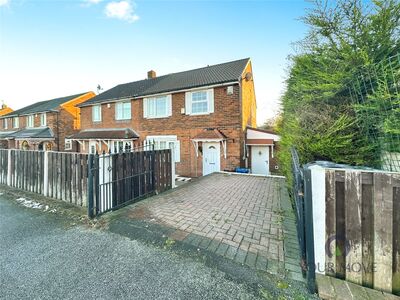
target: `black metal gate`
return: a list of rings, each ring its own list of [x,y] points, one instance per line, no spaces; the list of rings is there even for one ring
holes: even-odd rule
[[[88,183],[88,213],[89,217],[97,216],[108,211],[114,210],[126,205],[147,197],[164,191],[172,188],[172,183],[171,150],[155,150],[150,150],[131,151],[115,153],[91,154],[88,159],[89,170]]]
[[[293,184],[292,193],[292,197],[294,200],[296,215],[298,237],[301,251],[302,265],[302,269],[307,278],[308,285],[310,292],[314,293],[316,291],[315,282],[315,266],[314,249],[313,226],[312,201],[311,196],[311,175],[310,170],[301,167],[297,151],[293,147],[291,150],[292,162]]]

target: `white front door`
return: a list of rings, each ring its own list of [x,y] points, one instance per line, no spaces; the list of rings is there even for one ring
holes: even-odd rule
[[[269,175],[269,147],[267,146],[251,146],[251,170],[253,174]]]
[[[217,142],[213,143],[203,143],[203,176],[207,175],[211,173],[220,171],[220,144]]]

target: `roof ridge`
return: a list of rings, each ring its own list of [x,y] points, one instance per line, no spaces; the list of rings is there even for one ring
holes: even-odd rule
[[[159,93],[174,92],[181,91],[187,89],[199,88],[214,85],[239,82],[240,78],[249,62],[250,62],[250,57],[237,60],[231,61],[178,72],[172,73],[149,79],[143,79],[119,84],[82,103],[77,106],[82,107],[104,102],[121,99],[125,99],[129,97],[143,97],[149,95],[154,95]]]
[[[208,65],[204,67],[200,67],[188,70],[170,73],[155,77],[156,78],[147,78],[134,81],[132,81],[116,85],[115,87],[133,83],[137,83],[142,81],[144,82],[149,81],[153,81],[158,80],[165,77],[172,75],[195,71],[213,67],[219,66],[223,65],[237,62],[246,60],[250,60],[250,57],[246,57],[248,58],[239,59],[222,63],[220,63],[212,65]]]
[[[7,117],[19,116],[20,114],[24,115],[26,110],[32,109],[39,108],[44,105],[51,103],[54,101],[55,102],[65,99],[67,99],[60,104],[60,105],[85,94],[90,93],[88,92],[81,92],[83,93],[74,94],[66,96],[59,97],[46,100],[39,101],[13,111],[8,114],[1,116],[2,118]],[[38,113],[46,111],[48,111],[51,109],[45,109],[41,110],[40,109],[36,112],[31,112],[34,113]],[[26,113],[29,114],[31,113]]]

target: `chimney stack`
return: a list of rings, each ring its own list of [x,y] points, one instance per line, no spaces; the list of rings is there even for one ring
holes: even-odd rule
[[[156,78],[156,72],[154,70],[150,70],[149,72],[148,70],[147,76],[148,74],[148,79],[151,79]]]

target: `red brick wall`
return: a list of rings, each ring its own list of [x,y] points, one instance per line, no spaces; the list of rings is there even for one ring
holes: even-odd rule
[[[192,116],[181,113],[181,108],[185,108],[185,93],[175,93],[172,97],[172,116],[167,118],[149,119],[143,118],[143,99],[138,99],[132,100],[132,120],[126,121],[115,121],[115,103],[106,104],[102,104],[102,121],[97,123],[92,122],[92,107],[81,107],[81,122],[82,130],[96,128],[133,128],[140,136],[141,141],[145,140],[148,135],[176,135],[180,143],[181,161],[177,166],[177,173],[184,176],[198,176],[202,175],[202,156],[196,157],[195,150],[191,139],[206,128],[217,128],[229,138],[227,142],[227,160],[223,156],[223,149],[221,145],[221,170],[233,170],[234,168],[242,165],[241,156],[243,145],[244,133],[242,128],[240,98],[239,91],[239,85],[234,85],[234,93],[227,96],[226,87],[218,87],[214,89],[214,113],[208,115]]]

